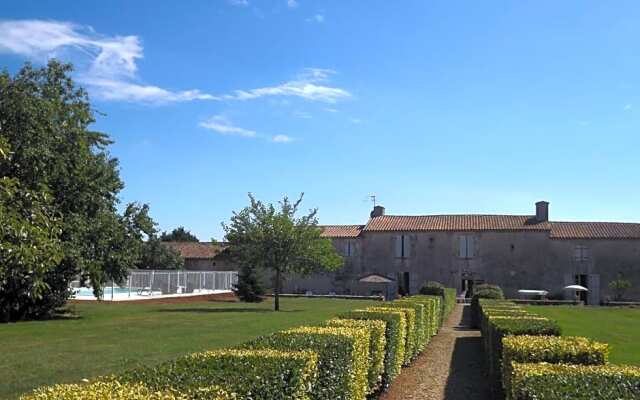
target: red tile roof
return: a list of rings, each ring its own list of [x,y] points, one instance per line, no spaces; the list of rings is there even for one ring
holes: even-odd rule
[[[324,226],[319,226],[322,230],[321,236],[331,238],[343,238],[358,237],[364,226],[365,225],[322,225]]]
[[[161,242],[179,252],[182,257],[186,259],[206,259],[213,258],[226,248],[223,243],[213,242]]]
[[[551,239],[640,239],[640,223],[590,222],[537,222],[534,216],[512,215],[438,215],[416,216],[403,216],[385,215],[370,219],[366,225],[330,225],[320,226],[323,230],[322,236],[332,238],[356,238],[363,232],[431,231],[455,231],[459,232],[478,231],[547,231]]]
[[[553,222],[550,237],[553,239],[640,239],[640,223],[596,222]]]
[[[363,230],[364,232],[371,231],[485,231],[489,230],[498,231],[508,231],[527,230],[542,231],[549,230],[550,226],[549,222],[538,223],[533,216],[505,215],[438,215],[416,216],[403,216],[386,215],[372,218],[371,218]]]

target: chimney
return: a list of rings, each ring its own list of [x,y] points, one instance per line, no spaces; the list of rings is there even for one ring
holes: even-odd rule
[[[549,202],[545,201],[540,201],[535,204],[536,206],[536,218],[537,222],[547,222],[549,219]]]
[[[371,219],[372,218],[382,216],[385,214],[385,208],[382,206],[376,205],[378,206],[375,206],[370,214]]]

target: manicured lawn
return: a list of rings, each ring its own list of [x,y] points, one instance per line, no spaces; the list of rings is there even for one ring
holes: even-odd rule
[[[603,307],[540,306],[529,306],[531,311],[554,319],[560,323],[563,336],[585,336],[603,342],[609,343],[611,347],[610,362],[615,363],[640,365],[640,309]]]
[[[352,300],[309,299],[283,299],[281,303],[282,312],[272,312],[273,301],[257,304],[201,302],[175,304],[90,304],[85,303],[69,306],[82,318],[75,320],[58,320],[9,324],[0,324],[0,398],[17,398],[19,394],[45,384],[76,382],[81,379],[120,371],[139,365],[151,365],[191,352],[234,345],[255,337],[293,326],[319,323],[341,312],[368,305],[372,302]]]

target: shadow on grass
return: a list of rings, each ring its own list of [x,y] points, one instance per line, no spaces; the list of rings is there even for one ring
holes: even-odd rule
[[[177,308],[175,309],[160,309],[156,310],[157,312],[176,313],[184,312],[185,313],[274,313],[275,311],[271,309],[257,308]],[[280,310],[281,313],[298,312],[303,310]]]

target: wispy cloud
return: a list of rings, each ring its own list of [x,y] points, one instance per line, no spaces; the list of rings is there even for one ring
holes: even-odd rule
[[[306,19],[307,21],[312,22],[322,23],[326,20],[325,19],[324,15],[320,14],[315,14],[315,15],[311,17]]]
[[[250,100],[270,96],[291,96],[313,101],[319,101],[329,103],[334,103],[340,100],[351,97],[350,93],[344,89],[327,85],[330,76],[334,75],[335,71],[328,69],[312,68],[308,68],[294,80],[288,81],[279,85],[248,90],[237,90],[232,94],[221,96],[219,98],[230,100]]]
[[[337,109],[333,108],[325,108],[325,111],[333,113],[335,113],[340,112]]]
[[[262,135],[253,130],[240,127],[236,125],[228,118],[222,114],[218,114],[200,123],[199,126],[223,135],[238,136],[248,138],[259,138],[276,143],[288,143],[293,141],[294,139],[288,135],[280,134],[269,136]]]
[[[357,118],[349,118],[349,121],[354,124],[359,124],[363,121],[361,119]]]
[[[206,129],[208,129],[224,135],[233,135],[245,137],[257,137],[257,133],[255,131],[235,126],[228,118],[222,115],[216,115],[203,122],[200,123],[200,126]]]
[[[0,21],[0,53],[13,53],[33,60],[44,61],[53,57],[77,61],[78,65],[85,66],[79,73],[77,80],[86,85],[91,95],[107,100],[115,100],[151,103],[161,103],[197,100],[213,100],[215,97],[197,90],[173,91],[156,86],[139,84],[137,74],[137,60],[143,58],[143,48],[138,36],[116,36],[110,37],[98,34],[90,27],[82,26],[68,22],[36,20],[13,20],[11,21]]]
[[[234,6],[246,7],[249,6],[249,1],[247,0],[228,0],[228,3]]]
[[[632,108],[632,104],[626,104],[623,108],[624,111],[630,111]]]
[[[298,3],[296,0],[287,0],[287,6],[290,8],[294,8],[298,7],[299,4]]]
[[[312,117],[313,116],[309,113],[304,111],[295,111],[293,115],[298,118],[305,119],[311,119]]]
[[[273,136],[271,139],[272,142],[281,143],[288,143],[294,140],[290,137],[286,135],[280,134]]]

